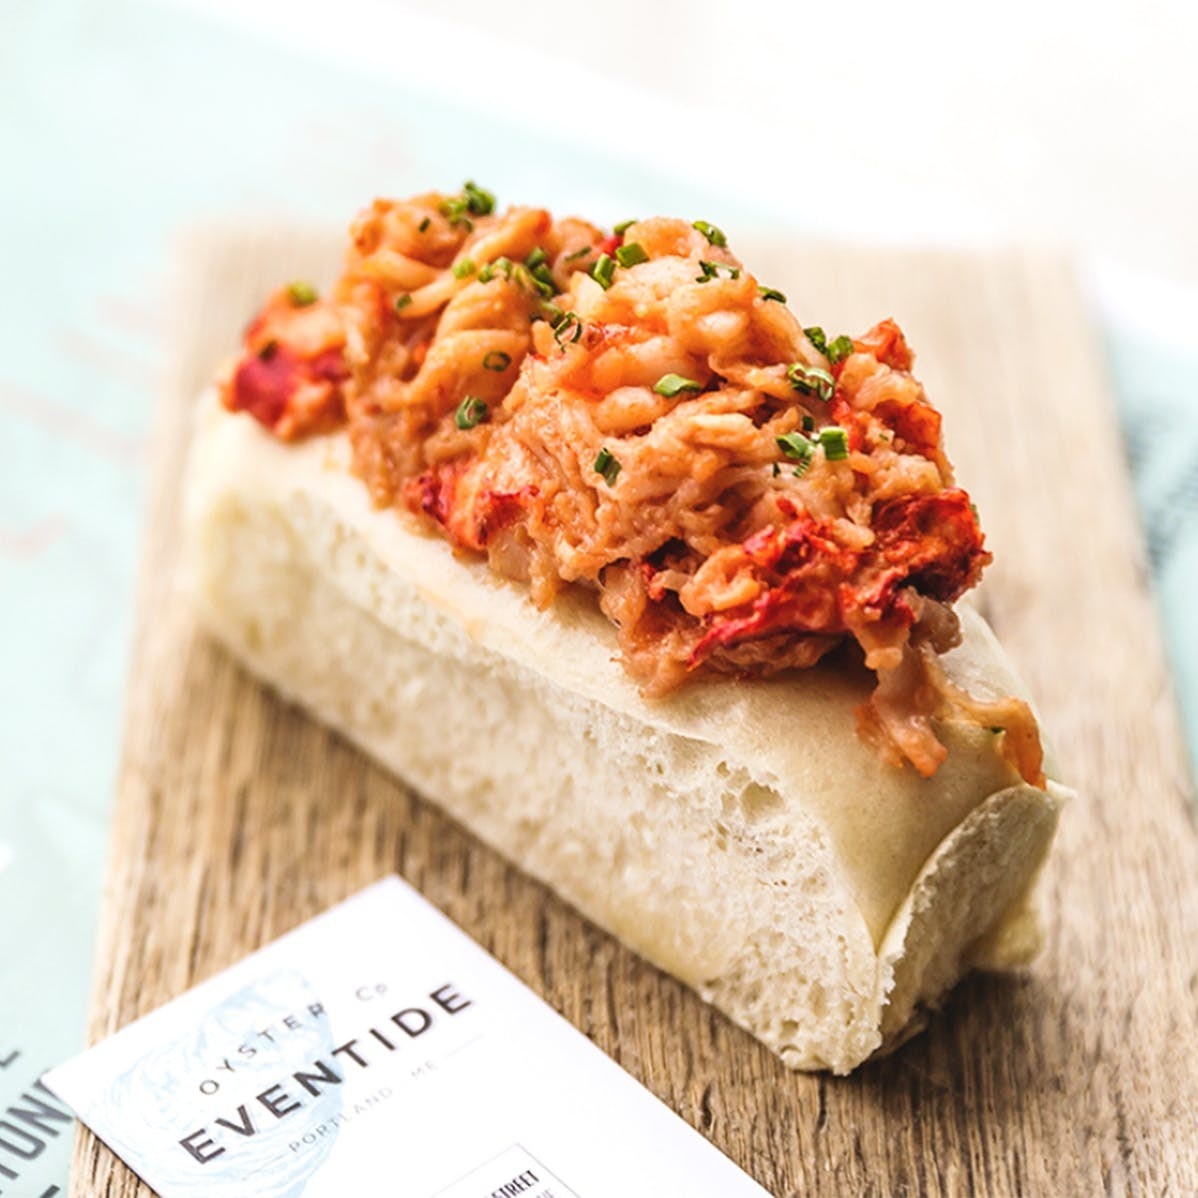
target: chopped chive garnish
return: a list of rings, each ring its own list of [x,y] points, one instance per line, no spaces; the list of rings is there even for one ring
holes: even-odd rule
[[[511,269],[509,277],[519,285],[530,291],[535,291],[545,298],[552,297],[556,291],[548,265],[542,264],[531,271],[525,264],[515,264]]]
[[[719,228],[704,220],[697,220],[692,224],[696,230],[703,234],[709,244],[722,248],[727,246],[726,234]]]
[[[854,345],[852,339],[846,335],[840,335],[828,344],[826,355],[832,365],[837,365],[854,352]]]
[[[694,281],[703,283],[719,277],[719,270],[727,271],[730,279],[739,279],[740,270],[727,264],[723,263],[701,260],[700,265],[701,274]]]
[[[823,328],[819,326],[805,327],[803,331],[810,342],[821,354],[825,354],[827,350],[827,339],[826,334]]]
[[[845,460],[849,455],[847,433],[844,428],[837,426],[829,426],[820,430],[819,440],[824,449],[827,461],[836,461]]]
[[[555,293],[556,289],[551,270],[548,264],[548,257],[545,250],[537,246],[526,258],[524,263],[532,278],[539,285],[538,289],[545,295],[551,295]]]
[[[418,227],[418,232],[423,233],[427,231],[431,223],[431,219],[429,216],[425,216]]]
[[[808,462],[813,454],[814,448],[813,442],[799,432],[790,432],[776,438],[776,443],[786,457],[793,462]]]
[[[278,343],[277,339],[271,338],[259,349],[257,356],[261,361],[266,362],[270,361],[276,354],[278,350]]]
[[[476,265],[472,259],[467,257],[460,260],[453,265],[452,270],[453,276],[457,279],[463,279],[474,273],[476,269]]]
[[[810,432],[814,430],[815,424],[814,418],[809,415],[803,415],[801,425],[805,432]]]
[[[632,225],[638,222],[637,218],[633,218],[621,222],[613,227],[613,234],[617,236],[621,235]]]
[[[484,265],[479,272],[478,280],[485,283],[490,281],[497,273],[502,271],[507,278],[511,278],[512,262],[505,255]]]
[[[575,343],[580,339],[583,330],[581,321],[577,314],[572,311],[564,311],[558,310],[552,321],[555,341],[564,351],[567,344]]]
[[[484,369],[491,371],[500,372],[504,371],[511,365],[512,359],[511,355],[503,351],[490,351],[484,356],[482,364]]]
[[[776,289],[764,286],[759,286],[759,295],[764,300],[786,303],[787,299],[784,293]]]
[[[778,462],[774,462],[772,465],[772,477],[779,477],[781,470],[780,466]]]
[[[667,398],[673,398],[683,392],[693,392],[697,393],[702,390],[702,386],[698,381],[673,373],[668,373],[659,379],[652,389],[656,393]]]
[[[565,256],[564,262],[572,262],[587,256],[593,251],[593,247],[589,245],[581,248]]]
[[[400,314],[408,306],[413,302],[412,297],[410,293],[401,293],[395,298],[394,305],[395,313]]]
[[[292,281],[287,288],[288,297],[294,307],[304,307],[315,303],[318,298],[318,292],[310,283],[302,281]]]
[[[463,398],[455,412],[455,423],[457,428],[461,430],[470,430],[489,419],[489,411],[485,402],[479,397],[468,395]]]
[[[639,243],[634,242],[622,245],[615,250],[615,257],[620,266],[627,268],[648,261],[649,255]]]
[[[495,198],[493,194],[479,187],[472,181],[468,181],[464,184],[463,195],[470,212],[476,215],[487,215],[493,212],[495,204]]]
[[[465,224],[467,231],[473,231],[474,225],[469,215],[487,215],[494,211],[495,199],[493,194],[479,187],[471,181],[466,181],[462,194],[445,199],[440,206],[441,213],[447,217],[451,225]]]
[[[617,458],[605,447],[600,450],[594,462],[594,470],[603,476],[608,485],[612,486],[621,469],[621,465]]]
[[[611,286],[616,268],[616,261],[605,253],[598,258],[589,271],[590,277],[600,285],[605,290]]]
[[[451,226],[463,224],[468,231],[472,231],[475,225],[468,215],[469,207],[467,199],[463,196],[455,196],[445,200],[440,206],[440,211],[448,220]]]
[[[832,376],[826,371],[817,367],[809,367],[801,363],[794,363],[788,368],[787,376],[793,387],[802,393],[814,396],[825,403],[832,398],[835,382]]]

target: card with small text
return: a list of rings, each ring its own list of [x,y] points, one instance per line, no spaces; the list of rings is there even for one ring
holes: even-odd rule
[[[48,1073],[45,1084],[164,1198],[280,1198],[386,1194],[417,1198],[629,1198],[674,1195],[763,1198],[764,1191],[398,877],[380,881]]]

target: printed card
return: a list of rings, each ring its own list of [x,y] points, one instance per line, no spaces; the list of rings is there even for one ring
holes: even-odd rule
[[[656,1198],[666,1195],[763,1198],[766,1193],[398,877],[377,883],[47,1074],[45,1083],[164,1198],[247,1198],[341,1198],[354,1194],[431,1198]]]

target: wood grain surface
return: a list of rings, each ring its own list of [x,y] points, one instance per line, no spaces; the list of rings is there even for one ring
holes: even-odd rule
[[[335,252],[324,238],[212,234],[192,248],[179,309],[188,323],[177,352],[178,380],[161,414],[140,592],[139,629],[129,685],[124,756],[112,828],[90,1033],[99,1039],[383,874],[397,870],[586,1034],[776,1195],[1192,1195],[1198,1192],[1198,842],[1179,730],[1102,359],[1066,263],[1046,256],[848,249],[739,238],[741,255],[810,322],[853,332],[890,313],[906,327],[929,391],[945,412],[949,450],[978,503],[995,556],[980,602],[1029,681],[1077,799],[1065,813],[1044,889],[1049,932],[1046,954],[1025,977],[969,979],[919,1039],[846,1079],[797,1075],[682,986],[641,961],[323,728],[266,692],[198,631],[177,588],[175,544],[189,405],[268,287],[294,276],[328,277]],[[71,1194],[116,1198],[150,1191],[86,1131],[79,1140]]]

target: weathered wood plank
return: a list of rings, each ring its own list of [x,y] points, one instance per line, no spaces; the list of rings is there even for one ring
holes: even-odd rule
[[[796,1075],[693,995],[628,952],[323,729],[264,691],[197,632],[175,580],[175,533],[188,404],[233,342],[247,312],[273,282],[332,262],[323,240],[220,236],[193,256],[177,389],[163,409],[140,595],[140,630],[129,688],[124,763],[116,803],[90,1035],[101,1037],[386,872],[398,870],[665,1101],[778,1195],[1195,1194],[1198,1186],[1198,846],[1179,731],[1103,366],[1066,264],[1040,256],[970,255],[741,242],[742,253],[813,322],[853,331],[893,313],[920,353],[919,371],[945,414],[949,445],[961,478],[977,498],[996,556],[982,603],[1031,684],[1078,799],[1066,813],[1046,880],[1049,950],[1027,977],[969,980],[919,1039],[846,1080]],[[72,1193],[129,1198],[150,1192],[86,1132],[80,1138]]]

